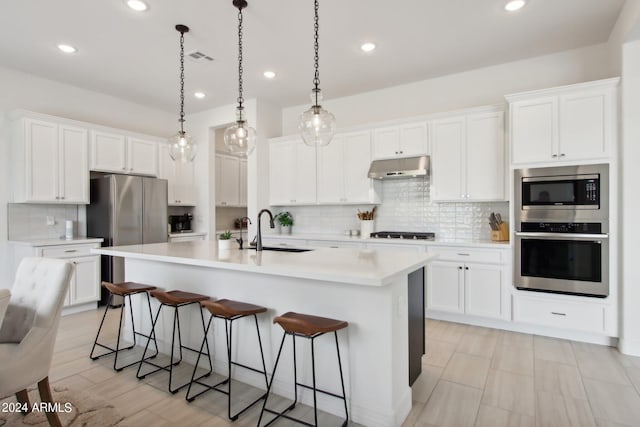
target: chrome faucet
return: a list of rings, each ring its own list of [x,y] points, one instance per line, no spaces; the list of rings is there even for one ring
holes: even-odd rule
[[[249,224],[252,224],[250,218],[245,216],[245,217],[240,218],[240,238],[235,240],[237,241],[239,245],[239,249],[242,250],[243,248],[243,242],[242,226],[244,222],[244,220],[248,221]]]
[[[256,247],[256,251],[263,251],[262,241],[261,230],[261,215],[266,212],[270,218],[270,228],[275,228],[274,217],[270,210],[266,209],[262,209],[258,214],[257,219],[257,226]]]

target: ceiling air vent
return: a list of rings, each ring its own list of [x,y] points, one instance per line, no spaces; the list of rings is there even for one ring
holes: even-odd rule
[[[195,50],[195,51],[190,52],[186,55],[190,58],[195,61],[199,62],[205,60],[210,61],[210,62],[214,60],[212,57],[200,51]]]

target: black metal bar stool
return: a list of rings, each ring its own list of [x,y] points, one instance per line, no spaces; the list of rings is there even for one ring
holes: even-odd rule
[[[279,324],[284,330],[283,336],[275,363],[271,380],[269,384],[258,423],[259,425],[265,412],[277,415],[263,427],[270,425],[281,417],[311,427],[317,427],[318,423],[317,406],[317,392],[344,400],[345,418],[342,427],[346,427],[348,423],[348,415],[345,389],[338,342],[337,331],[347,327],[348,323],[344,321],[321,317],[292,312],[288,312],[276,318],[272,321]],[[342,392],[342,396],[316,387],[314,340],[328,332],[334,332]],[[287,335],[291,335],[293,339],[294,402],[281,412],[274,411],[266,407],[269,393],[274,381],[282,349]],[[311,344],[312,376],[312,387],[298,382],[297,377],[295,336],[310,339]],[[314,424],[305,421],[285,414],[291,410],[297,405],[297,392],[299,386],[313,391]]]
[[[202,354],[202,352],[182,344],[179,314],[179,309],[192,304],[197,304],[210,298],[204,295],[177,290],[167,292],[155,290],[149,293],[161,303],[158,309],[152,324],[152,333],[155,339],[155,327],[160,316],[162,308],[166,306],[174,308],[172,336],[171,343],[171,352],[169,364],[162,366],[151,362],[144,357],[148,348],[151,339],[148,340],[142,358],[139,363],[137,374],[137,379],[142,379],[149,375],[162,370],[169,372],[169,383],[168,390],[172,393],[176,393],[181,389],[189,385],[190,381],[172,389],[173,371],[173,367],[178,365],[182,361],[183,355],[182,349],[189,350],[196,353]],[[179,359],[174,362],[174,356],[176,328],[178,332]],[[207,352],[203,354],[209,359],[209,364],[210,370],[206,373],[197,378],[200,379],[211,374],[212,370],[209,348],[207,343]],[[154,370],[141,374],[142,367],[146,363],[157,368]],[[203,329],[206,335],[204,316],[201,309],[200,311]]]
[[[223,380],[213,385],[209,385],[198,381],[195,377],[198,362],[196,362],[190,384],[187,392],[186,399],[190,402],[199,396],[211,390],[215,390],[227,395],[228,417],[230,420],[234,421],[243,413],[249,409],[258,402],[266,397],[266,393],[262,395],[239,411],[232,415],[231,412],[231,368],[235,365],[263,375],[265,382],[265,387],[268,387],[268,382],[262,344],[257,318],[257,314],[268,311],[265,307],[237,301],[222,299],[213,301],[211,300],[201,302],[202,307],[207,309],[211,315],[205,331],[205,335],[200,349],[201,353],[207,341],[207,334],[214,318],[225,319],[225,326],[228,368],[227,377]],[[258,369],[233,361],[231,355],[232,349],[233,321],[249,316],[253,316],[255,323],[262,364],[262,370]],[[191,388],[194,383],[204,386],[204,390],[192,396],[190,394]],[[227,390],[220,387],[227,384]]]
[[[131,296],[136,294],[143,293],[146,295],[149,310],[150,322],[153,318],[148,292],[156,289],[157,287],[133,282],[116,283],[118,284],[103,281],[102,286],[106,288],[110,293],[100,325],[89,357],[93,360],[115,353],[113,368],[117,371],[120,371],[127,367],[139,363],[139,359],[133,362],[119,367],[117,365],[119,351],[121,351],[133,349],[136,345],[136,336],[138,335],[150,339],[152,334],[148,335],[136,331],[131,300]],[[109,308],[115,295],[123,297],[123,304],[120,310],[120,317],[116,345],[115,349],[104,344],[98,342],[99,337]],[[133,345],[124,348],[120,348],[120,340],[122,328],[122,322],[127,302],[127,296],[129,301],[128,305],[131,316],[133,334]],[[110,351],[99,355],[93,355],[98,346]],[[149,356],[148,359],[154,358],[158,352],[157,342],[154,335],[153,340],[156,351],[153,355]]]

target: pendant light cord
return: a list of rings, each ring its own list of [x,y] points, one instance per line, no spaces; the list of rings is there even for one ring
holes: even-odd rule
[[[319,12],[319,1],[315,0],[314,7],[315,18],[314,21],[314,48],[315,52],[314,57],[314,64],[315,72],[313,81],[315,88],[314,87],[315,101],[315,105],[318,106],[318,97],[320,80],[319,77]]]
[[[242,112],[244,99],[243,96],[243,30],[243,20],[242,7],[239,7],[238,18],[238,96],[237,100],[240,113],[239,119],[242,120]]]
[[[181,36],[180,37],[180,120],[179,118],[180,126],[180,131],[183,136],[184,134],[184,130],[183,126],[185,121],[184,116],[185,118],[184,107],[184,32],[180,31]]]

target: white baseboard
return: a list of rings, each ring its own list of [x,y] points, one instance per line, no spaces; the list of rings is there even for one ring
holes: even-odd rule
[[[640,341],[628,340],[623,338],[619,339],[618,347],[619,351],[624,354],[634,356],[640,356]]]
[[[88,303],[76,305],[71,306],[63,307],[61,315],[64,316],[71,314],[87,311],[94,310],[97,308],[97,302],[92,302]]]

